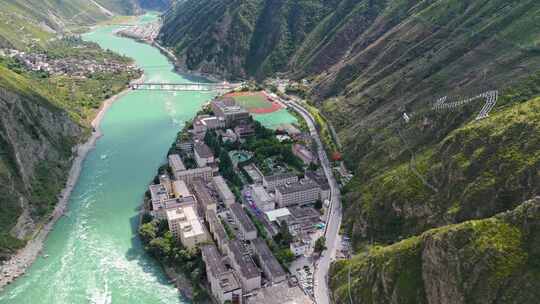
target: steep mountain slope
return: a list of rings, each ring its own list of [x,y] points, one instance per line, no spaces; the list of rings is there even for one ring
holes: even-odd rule
[[[504,303],[535,303],[539,297],[540,280],[540,197],[524,203],[514,210],[487,219],[471,221],[430,230],[417,237],[407,239],[393,245],[384,247],[376,246],[370,249],[365,255],[357,256],[350,260],[337,262],[333,266],[330,282],[335,303],[412,303],[416,304],[427,303],[483,303],[487,304]]]
[[[54,98],[41,89],[39,84],[26,77],[15,73],[0,65],[0,175],[1,183],[0,197],[0,259],[23,243],[14,237],[25,238],[35,227],[35,220],[42,217],[53,208],[57,200],[56,196],[63,187],[72,157],[71,147],[83,137],[84,129],[70,119],[67,112],[56,106],[53,102]]]
[[[164,24],[160,37],[163,43],[172,47],[188,69],[221,75],[233,78],[243,78],[251,76],[263,77],[284,69],[288,65],[288,60],[307,35],[323,17],[331,11],[336,1],[298,1],[286,0],[272,1],[254,0],[244,1],[205,0],[201,1],[186,1],[178,4],[164,16]]]

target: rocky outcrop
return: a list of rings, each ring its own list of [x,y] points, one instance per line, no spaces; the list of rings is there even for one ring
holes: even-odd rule
[[[336,262],[331,269],[330,283],[335,303],[412,303],[447,304],[478,303],[486,304],[505,303],[534,303],[537,299],[540,282],[536,279],[540,273],[539,255],[540,251],[540,198],[535,198],[522,204],[514,210],[487,219],[471,221],[430,230],[417,237],[410,238],[386,247],[374,246],[364,255],[357,256],[350,260]]]
[[[0,258],[8,255],[20,245],[20,241],[31,236],[37,223],[40,223],[56,204],[58,194],[63,187],[71,164],[73,147],[85,134],[84,128],[73,122],[65,111],[53,105],[47,97],[43,96],[41,92],[32,88],[24,78],[2,67],[0,78],[0,178],[2,182],[0,194],[0,205],[2,212],[0,216]]]

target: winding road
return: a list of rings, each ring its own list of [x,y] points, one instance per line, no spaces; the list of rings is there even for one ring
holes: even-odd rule
[[[341,224],[342,216],[340,189],[333,175],[333,172],[325,150],[315,125],[314,119],[310,113],[300,104],[299,100],[290,96],[290,101],[280,100],[285,104],[301,115],[307,123],[311,135],[317,144],[318,149],[317,153],[331,190],[330,203],[325,231],[326,243],[326,249],[316,263],[314,275],[314,293],[316,304],[328,304],[331,302],[329,297],[330,293],[328,289],[328,274],[331,262],[335,259],[339,236],[339,229]]]

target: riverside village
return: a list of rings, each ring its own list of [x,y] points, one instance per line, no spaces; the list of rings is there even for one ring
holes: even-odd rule
[[[268,129],[254,119],[249,111],[237,103],[230,93],[215,98],[203,107],[196,117],[180,131],[167,156],[168,163],[161,167],[146,194],[139,232],[147,251],[160,260],[183,294],[197,301],[211,298],[219,303],[314,303],[314,262],[325,247],[324,233],[331,189],[318,160],[314,142],[305,124],[283,124],[275,130]],[[286,108],[286,102],[272,93],[260,92],[252,93],[247,94],[261,94],[270,101]],[[350,255],[345,244],[338,253],[342,258]],[[238,94],[246,93],[247,88],[237,88]],[[191,284],[182,284],[179,280],[191,280]]]

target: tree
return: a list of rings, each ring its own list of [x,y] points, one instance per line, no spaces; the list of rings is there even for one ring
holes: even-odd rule
[[[323,205],[322,201],[319,198],[315,203],[314,207],[316,207],[314,208],[318,210],[322,209]]]
[[[279,242],[280,242],[282,246],[289,246],[293,239],[293,237],[290,232],[289,229],[288,225],[286,221],[282,221],[280,227],[279,236],[280,238]]]
[[[315,252],[320,253],[325,250],[327,249],[325,244],[326,242],[326,238],[323,236],[318,239],[317,239],[315,243],[314,250]]]
[[[139,234],[141,238],[141,239],[144,243],[148,243],[152,240],[156,238],[158,229],[154,222],[149,222],[140,226],[139,230]]]

